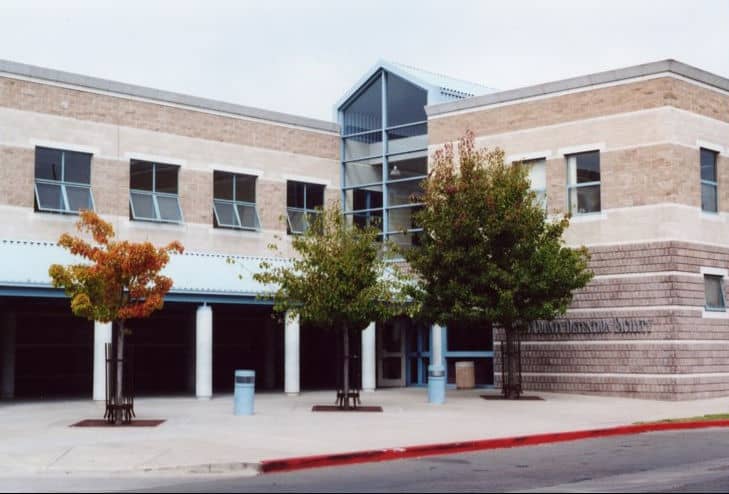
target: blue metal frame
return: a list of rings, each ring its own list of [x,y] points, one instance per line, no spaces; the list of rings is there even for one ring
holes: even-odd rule
[[[348,99],[346,104],[339,107],[338,116],[342,131],[340,142],[340,151],[341,155],[340,168],[341,172],[340,177],[341,199],[344,214],[352,215],[365,213],[369,217],[373,213],[381,211],[382,217],[380,226],[383,238],[393,235],[403,233],[399,231],[391,231],[389,215],[391,209],[416,208],[418,204],[404,204],[391,207],[389,203],[389,184],[426,179],[427,173],[418,177],[410,177],[403,179],[390,180],[389,161],[392,156],[421,153],[427,158],[427,147],[415,149],[388,154],[388,132],[401,128],[422,125],[424,129],[423,135],[427,135],[427,120],[395,125],[391,127],[387,125],[388,119],[387,93],[388,89],[388,71],[381,69],[368,78]],[[347,133],[344,124],[344,114],[348,106],[360,95],[374,84],[380,84],[381,125],[379,129]],[[346,180],[346,168],[349,163],[368,160],[379,159],[382,166],[381,181],[368,184],[347,185]],[[381,132],[381,153],[373,156],[348,159],[345,152],[347,138],[376,133]],[[382,200],[382,207],[373,209],[367,204],[365,209],[356,209],[349,210],[347,206],[347,191],[377,186],[381,188]],[[407,233],[421,232],[421,229],[410,228]]]
[[[418,366],[418,376],[412,376],[410,365],[410,360],[416,358],[419,360],[427,358],[431,366],[431,350],[433,346],[432,337],[432,331],[428,327],[424,332],[421,328],[411,327],[407,331],[417,330],[417,348],[414,350],[409,347],[410,340],[409,335],[405,334],[406,342],[406,350],[405,354],[406,364],[406,386],[411,387],[423,387],[427,386],[427,367],[424,368],[421,361]],[[447,345],[447,335],[448,329],[442,326],[440,336],[442,341],[443,359],[442,364],[446,374],[446,384],[448,379],[448,373],[447,358],[473,359],[481,359],[488,358],[493,359],[494,355],[494,351],[449,351]],[[430,341],[429,351],[425,352],[421,350],[424,348],[423,342],[425,331]],[[485,385],[477,385],[477,388],[482,388],[486,389],[494,387],[490,384]],[[449,389],[455,389],[455,384],[447,384]]]
[[[206,294],[196,293],[186,293],[182,291],[172,291],[165,296],[165,302],[180,302],[200,304],[206,303],[269,306],[273,306],[273,300],[260,298],[254,295],[238,295],[219,293],[210,293]],[[28,286],[18,285],[16,286],[0,286],[0,297],[56,298],[68,298],[63,290],[42,286]]]
[[[456,384],[448,384],[448,371],[447,358],[469,358],[474,359],[491,358],[493,362],[494,352],[493,351],[452,351],[448,350],[448,342],[447,333],[448,329],[444,327],[441,332],[443,355],[444,360],[443,365],[445,371],[446,383],[448,389],[456,389]],[[494,387],[494,384],[480,385],[476,384],[476,388],[490,389]]]

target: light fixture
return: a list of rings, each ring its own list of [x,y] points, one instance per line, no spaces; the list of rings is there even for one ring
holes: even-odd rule
[[[394,165],[390,173],[390,176],[395,177],[397,177],[401,175],[401,173],[397,166],[398,165]]]

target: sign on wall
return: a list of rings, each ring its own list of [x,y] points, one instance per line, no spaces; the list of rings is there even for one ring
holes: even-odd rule
[[[528,330],[528,334],[602,334],[606,333],[625,334],[635,334],[650,333],[651,321],[643,319],[613,318],[606,319],[586,320],[562,319],[550,321],[535,321],[530,324]]]

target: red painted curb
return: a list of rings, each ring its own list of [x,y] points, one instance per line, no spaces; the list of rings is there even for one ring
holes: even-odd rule
[[[729,427],[729,420],[645,424],[621,426],[611,428],[564,432],[481,440],[413,446],[409,447],[358,451],[345,453],[267,460],[261,461],[260,470],[263,473],[283,472],[329,466],[337,466],[369,462],[379,462],[418,457],[507,448],[572,441],[583,439],[635,434],[660,431],[698,429],[716,427]]]

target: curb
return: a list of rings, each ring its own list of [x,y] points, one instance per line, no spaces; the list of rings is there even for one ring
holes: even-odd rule
[[[259,469],[262,474],[277,473],[314,468],[347,465],[361,463],[389,461],[419,457],[460,453],[573,441],[577,440],[664,431],[700,429],[718,427],[729,427],[729,420],[641,424],[607,428],[491,439],[422,445],[408,447],[358,451],[345,453],[287,458],[261,461]]]

